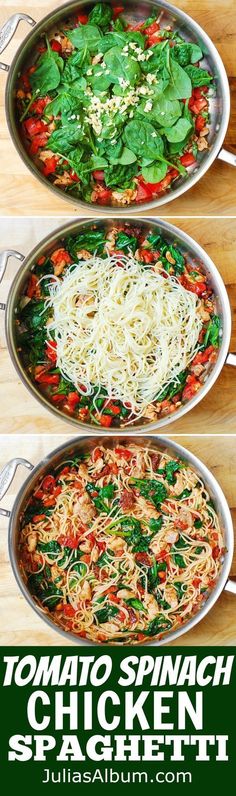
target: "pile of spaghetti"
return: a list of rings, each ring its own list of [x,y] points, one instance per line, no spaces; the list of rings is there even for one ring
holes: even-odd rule
[[[51,617],[56,624],[65,630],[97,642],[108,643],[137,644],[152,638],[160,639],[164,634],[176,630],[200,609],[215,584],[220,572],[224,555],[224,541],[217,514],[203,482],[192,468],[186,462],[154,448],[132,445],[112,448],[95,447],[92,452],[81,454],[61,463],[59,467],[39,480],[21,518],[19,541],[19,556],[22,575],[38,606]]]
[[[217,300],[203,267],[180,249],[176,242],[172,243],[163,237],[159,228],[138,227],[117,221],[116,226],[88,226],[63,239],[54,251],[39,257],[30,274],[17,308],[16,325],[19,355],[32,381],[51,404],[76,420],[109,428],[111,426],[121,427],[139,422],[156,421],[175,412],[201,389],[218,356],[222,335],[221,320],[217,312]]]

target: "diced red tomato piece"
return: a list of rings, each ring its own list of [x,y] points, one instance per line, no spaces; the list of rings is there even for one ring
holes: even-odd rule
[[[148,554],[144,552],[140,552],[135,555],[136,561],[137,561],[149,567],[152,566],[153,561],[152,560],[152,559]]]
[[[154,262],[155,258],[155,253],[148,249],[140,249],[139,252],[139,260],[140,258],[141,262],[148,263]]]
[[[193,154],[191,153],[186,153],[180,157],[180,160],[183,166],[188,167],[196,163],[196,160]]]
[[[27,289],[27,295],[30,299],[31,298],[35,295],[39,285],[37,276],[33,273],[31,273],[29,279]]]
[[[43,176],[47,176],[50,174],[54,173],[56,169],[59,159],[59,157],[55,155],[56,156],[48,157],[46,160],[43,165],[42,172],[45,175]]]
[[[111,201],[112,196],[112,192],[110,189],[103,187],[97,194],[95,200],[96,203],[100,205],[108,205]]]
[[[185,288],[191,292],[196,294],[196,295],[200,296],[206,291],[207,287],[206,282],[202,281],[201,283],[200,281],[192,282],[185,275],[180,278],[181,283]]]
[[[72,617],[75,615],[76,611],[73,607],[73,606],[69,604],[65,604],[63,607],[63,614],[64,612],[65,616]]]
[[[47,131],[47,127],[41,120],[37,119],[34,118],[36,117],[30,117],[29,119],[25,120],[24,125],[25,132],[31,137],[37,134]]]
[[[80,402],[80,397],[78,393],[76,392],[71,392],[69,393],[68,394],[68,401],[69,405],[73,408]]]
[[[196,355],[192,361],[191,365],[194,366],[198,364],[202,364],[206,363],[209,359],[214,350],[214,346],[210,345],[204,351],[200,352]]]
[[[45,132],[41,132],[43,133],[34,136],[31,142],[29,149],[29,153],[32,155],[36,154],[40,148],[42,148],[46,145],[48,138],[48,134]]]
[[[58,248],[60,249],[55,250],[51,256],[51,260],[53,264],[59,264],[63,261],[66,264],[70,264],[72,263],[72,259],[70,255],[66,249],[62,248]]]
[[[93,176],[96,181],[100,181],[103,182],[105,173],[104,170],[99,170],[99,169],[92,172]]]
[[[51,362],[55,364],[57,360],[57,345],[56,341],[50,340],[52,341],[47,341],[46,346],[46,350],[45,352],[47,357]]]
[[[118,604],[120,603],[120,599],[112,592],[109,592],[108,590],[109,596],[110,603],[111,602]]]
[[[99,458],[103,457],[103,451],[97,447],[98,448],[95,448],[92,454],[92,458],[93,462],[96,462]]]
[[[62,49],[62,46],[60,42],[55,39],[52,39],[50,42],[50,46],[52,50],[56,52],[61,53]]]
[[[199,132],[205,127],[205,121],[203,117],[199,114],[196,119],[195,124],[195,129],[198,133]]]
[[[193,586],[196,588],[198,587],[201,582],[201,579],[199,578],[194,578],[193,582]]]
[[[115,19],[121,14],[124,12],[124,8],[121,4],[121,6],[115,6],[113,9],[113,18]]]
[[[144,33],[149,36],[160,30],[160,26],[157,21],[155,21],[152,23],[144,28]]]
[[[112,416],[108,415],[101,415],[100,414],[99,419],[101,426],[105,427],[109,427],[111,425],[112,421]]]
[[[203,109],[208,107],[208,103],[205,97],[201,97],[198,99],[194,98],[196,97],[191,97],[188,104],[189,109],[195,114],[198,115]]]
[[[146,42],[146,47],[150,48],[151,47],[156,45],[157,44],[162,42],[163,40],[159,35],[158,37],[158,33],[155,33],[149,36]]]
[[[106,404],[105,408],[110,410],[114,415],[119,415],[120,413],[120,407],[116,405],[116,404],[111,401],[109,401]]]
[[[116,614],[118,620],[122,622],[124,622],[126,618],[126,615],[124,611],[122,610],[120,610],[117,615]]]
[[[88,20],[88,15],[84,14],[80,13],[82,14],[77,15],[76,19],[76,23],[77,22],[83,25],[87,24]]]
[[[40,98],[34,101],[31,106],[31,111],[32,111],[38,115],[42,115],[44,111],[45,108],[50,101],[51,103],[51,99],[50,97],[46,97],[44,98]]]
[[[77,182],[81,181],[80,180],[78,176],[74,170],[72,170],[69,172],[69,176],[70,176],[72,181]]]
[[[58,403],[62,403],[67,396],[66,395],[66,394],[61,393],[56,393],[51,396],[51,398],[52,402],[56,404]]]
[[[219,547],[220,546],[215,546],[213,549],[212,554],[213,559],[216,560],[218,557],[219,559],[220,553],[221,555],[221,551]]]
[[[60,380],[60,378],[59,374],[51,374],[47,372],[41,368],[41,371],[35,374],[35,380],[40,383],[50,384],[54,385],[58,385]]]
[[[36,523],[45,519],[46,519],[46,516],[43,512],[42,514],[38,514],[34,515],[32,519],[33,523]]]
[[[126,448],[121,447],[117,447],[116,449],[115,447],[115,454],[122,458],[123,458],[128,461],[132,458],[132,452]]]
[[[187,382],[185,387],[184,388],[182,395],[183,400],[190,400],[196,392],[197,392],[201,385],[199,381],[192,375],[191,375],[187,377]]]
[[[52,491],[56,485],[56,483],[55,479],[52,475],[48,475],[44,477],[42,484],[42,489],[46,491],[52,492]]]

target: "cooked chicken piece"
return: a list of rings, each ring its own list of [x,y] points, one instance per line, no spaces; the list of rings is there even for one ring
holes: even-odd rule
[[[53,564],[53,566],[51,568],[51,572],[52,580],[54,581],[59,578],[60,578],[60,582],[59,579],[56,585],[58,588],[64,582],[65,582],[66,577],[64,572],[56,565],[58,564]]]
[[[136,499],[138,507],[142,509],[145,513],[145,518],[156,518],[156,519],[160,516],[160,512],[158,512],[156,508],[145,498],[141,496],[140,496],[136,498]]]
[[[37,540],[38,536],[36,531],[32,531],[28,536],[27,541],[27,547],[29,552],[33,552],[36,549],[37,545]]]
[[[54,120],[52,120],[48,125],[47,129],[50,134],[56,129],[56,124]]]
[[[208,149],[208,143],[205,137],[203,135],[203,137],[198,139],[197,144],[198,151],[202,151],[206,149]]]
[[[164,593],[165,600],[168,602],[172,609],[173,609],[177,608],[178,604],[178,599],[176,590],[173,586],[169,585],[168,584],[165,588]]]
[[[210,319],[210,313],[206,311],[206,310],[204,306],[202,301],[201,301],[197,311],[200,317],[203,321],[209,321]]]
[[[179,520],[187,524],[187,526],[191,528],[193,526],[194,518],[192,514],[189,510],[182,508],[181,509],[178,516],[179,516]]]
[[[82,585],[79,597],[80,597],[80,599],[85,601],[90,600],[92,595],[91,588],[89,582],[85,580]]]
[[[16,93],[16,97],[20,99],[23,99],[25,97],[25,93],[22,89],[18,89]]]
[[[86,260],[91,259],[93,255],[91,253],[84,249],[77,251],[77,259],[80,260]]]
[[[108,252],[114,249],[115,247],[116,237],[118,230],[119,229],[113,228],[108,232],[107,237],[105,247]]]
[[[49,150],[42,150],[39,155],[39,159],[43,162],[45,162],[47,159],[55,156],[55,153],[48,149]]]
[[[167,550],[169,549],[167,544],[166,549],[163,545],[163,540],[161,544],[158,538],[158,537],[152,540],[150,544],[150,548],[154,554],[155,556],[159,554],[160,550],[163,550],[163,547]]]
[[[91,555],[91,561],[92,563],[96,563],[97,562],[100,555],[100,553],[99,548],[95,546],[92,550]]]
[[[142,450],[138,450],[136,456],[136,463],[132,470],[132,477],[137,478],[141,478],[145,475],[146,469],[146,465],[145,456]]]
[[[124,539],[122,537],[116,536],[109,541],[109,549],[111,549],[115,551],[119,549],[125,549],[126,545],[126,543]]]
[[[148,593],[145,595],[144,602],[144,609],[145,607],[148,613],[148,619],[149,621],[153,619],[159,613],[159,609],[158,604],[154,596]]]
[[[122,192],[120,192],[116,191],[112,192],[112,204],[116,206],[121,206],[128,205],[133,201],[135,200],[137,194],[137,190],[129,189],[127,189]]]
[[[182,473],[181,471],[177,473],[176,474],[176,481],[172,488],[173,488],[173,490],[177,495],[181,493],[184,489],[186,485],[184,481],[184,478]]]
[[[62,52],[70,52],[70,53],[74,50],[74,46],[70,40],[66,37],[61,34],[60,35],[56,35],[52,37],[56,39],[56,40],[60,42],[62,48]]]
[[[205,136],[209,135],[210,130],[209,129],[206,125],[200,132],[200,138]]]
[[[119,625],[114,622],[104,622],[106,623],[102,623],[102,629],[105,633],[112,634],[117,634],[119,629]]]
[[[83,552],[84,553],[90,553],[92,548],[92,543],[89,539],[85,539],[84,541],[80,543],[79,548],[79,550]]]
[[[70,172],[65,171],[62,175],[58,175],[56,179],[54,180],[54,184],[60,185],[64,185],[66,186],[71,184],[71,177],[69,173]]]
[[[146,407],[144,417],[148,418],[149,420],[154,421],[157,419],[160,412],[161,408],[160,404],[157,403],[154,408],[153,404],[150,404]]]
[[[204,369],[203,365],[201,365],[200,363],[191,367],[191,371],[194,375],[198,377],[199,376],[203,373]]]
[[[74,505],[73,513],[79,516],[81,522],[86,524],[92,521],[93,518],[96,514],[96,510],[90,498],[87,494],[85,494],[80,496]]]
[[[174,530],[168,530],[165,536],[165,541],[169,544],[174,544],[178,541],[179,537],[179,532]]]
[[[86,480],[87,482],[88,478],[88,466],[82,463],[79,466],[78,473],[79,477],[80,477]]]
[[[135,598],[136,596],[135,592],[132,592],[131,590],[123,588],[124,589],[122,589],[118,591],[116,596],[120,599],[126,600],[128,599]]]

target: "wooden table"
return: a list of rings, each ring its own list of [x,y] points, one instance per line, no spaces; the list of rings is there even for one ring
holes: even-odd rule
[[[74,427],[68,422],[60,421],[38,403],[28,392],[26,388],[21,382],[10,359],[5,340],[2,312],[0,318],[0,353],[1,357],[0,378],[0,432],[20,433],[74,433]],[[235,393],[236,389],[236,368],[224,366],[219,378],[206,397],[190,412],[181,419],[164,427],[163,433],[236,433]],[[223,278],[227,288],[232,310],[233,328],[230,350],[236,352],[236,292],[235,247],[235,231],[232,219],[211,219],[210,225],[208,219],[175,219],[171,220],[198,241],[206,250],[217,266]],[[12,247],[26,253],[51,230],[63,223],[63,219],[10,219],[0,219],[1,247]],[[5,279],[0,288],[0,301],[4,301],[8,293],[11,282],[18,266],[18,261],[12,259],[9,263]]]
[[[5,216],[14,215],[68,215],[87,215],[84,211],[54,195],[31,175],[17,153],[10,138],[5,117],[4,96],[6,73],[0,72],[0,135],[1,157],[0,200],[0,214]],[[236,170],[218,159],[198,184],[174,202],[167,203],[160,210],[161,216],[186,215],[202,216],[207,215],[234,215],[236,203]],[[236,93],[236,41],[235,8],[234,0],[218,0],[178,0],[177,6],[185,11],[197,21],[209,35],[216,46],[224,62],[230,83],[232,103]],[[37,21],[58,6],[58,0],[3,0],[0,16],[0,24],[4,23],[12,13],[23,11],[28,12]],[[29,30],[29,26],[22,21],[12,41],[0,60],[11,63],[13,56]],[[236,130],[236,111],[232,109],[230,122],[224,146],[235,152]],[[101,215],[100,211],[94,215]],[[155,209],[152,214],[156,214]]]
[[[4,630],[0,636],[0,644],[13,646],[42,645],[54,646],[59,644],[66,645],[71,643],[48,628],[34,612],[26,602],[20,592],[13,575],[9,561],[7,547],[7,531],[8,521],[0,515],[0,547],[2,563],[1,572],[0,600],[1,626]],[[178,441],[198,456],[206,464],[216,477],[224,491],[233,515],[236,536],[236,452],[235,437],[191,437],[181,436]],[[205,619],[191,631],[172,644],[182,646],[223,645],[227,646],[236,644],[236,597],[226,592],[221,595],[216,604]],[[39,462],[46,454],[68,439],[68,436],[57,435],[49,436],[43,435],[24,438],[20,435],[10,438],[4,434],[1,439],[0,468],[7,461],[15,456],[25,457],[35,464]],[[14,482],[10,488],[7,496],[1,500],[1,506],[10,509],[27,472],[19,467]],[[236,577],[236,554],[231,569],[231,575]]]

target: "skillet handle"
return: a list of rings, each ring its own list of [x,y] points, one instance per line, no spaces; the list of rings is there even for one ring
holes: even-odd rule
[[[219,151],[218,158],[219,159],[232,166],[235,166],[236,168],[236,154],[233,153],[223,148]]]
[[[225,587],[225,591],[229,592],[236,595],[236,581],[229,579],[226,584]]]
[[[13,256],[22,262],[25,258],[24,255],[19,252],[15,250],[5,250],[1,252],[0,253],[0,284],[3,279],[7,265],[9,257]],[[0,310],[5,310],[6,306],[5,304],[1,303],[0,304]]]
[[[33,27],[36,23],[34,19],[27,14],[23,13],[18,13],[11,16],[8,20],[3,26],[0,31],[0,53],[3,52],[10,42],[17,28],[20,21],[22,20],[26,22]],[[9,66],[3,63],[0,63],[0,68],[4,71],[9,71]]]
[[[232,353],[229,353],[226,359],[225,363],[226,365],[230,365],[236,367],[236,354]]]
[[[27,469],[31,470],[35,467],[27,460],[22,458],[14,458],[7,463],[0,471],[0,499],[5,495],[9,488],[11,484],[18,466],[21,465],[25,466]],[[0,515],[10,517],[10,511],[0,508]]]

